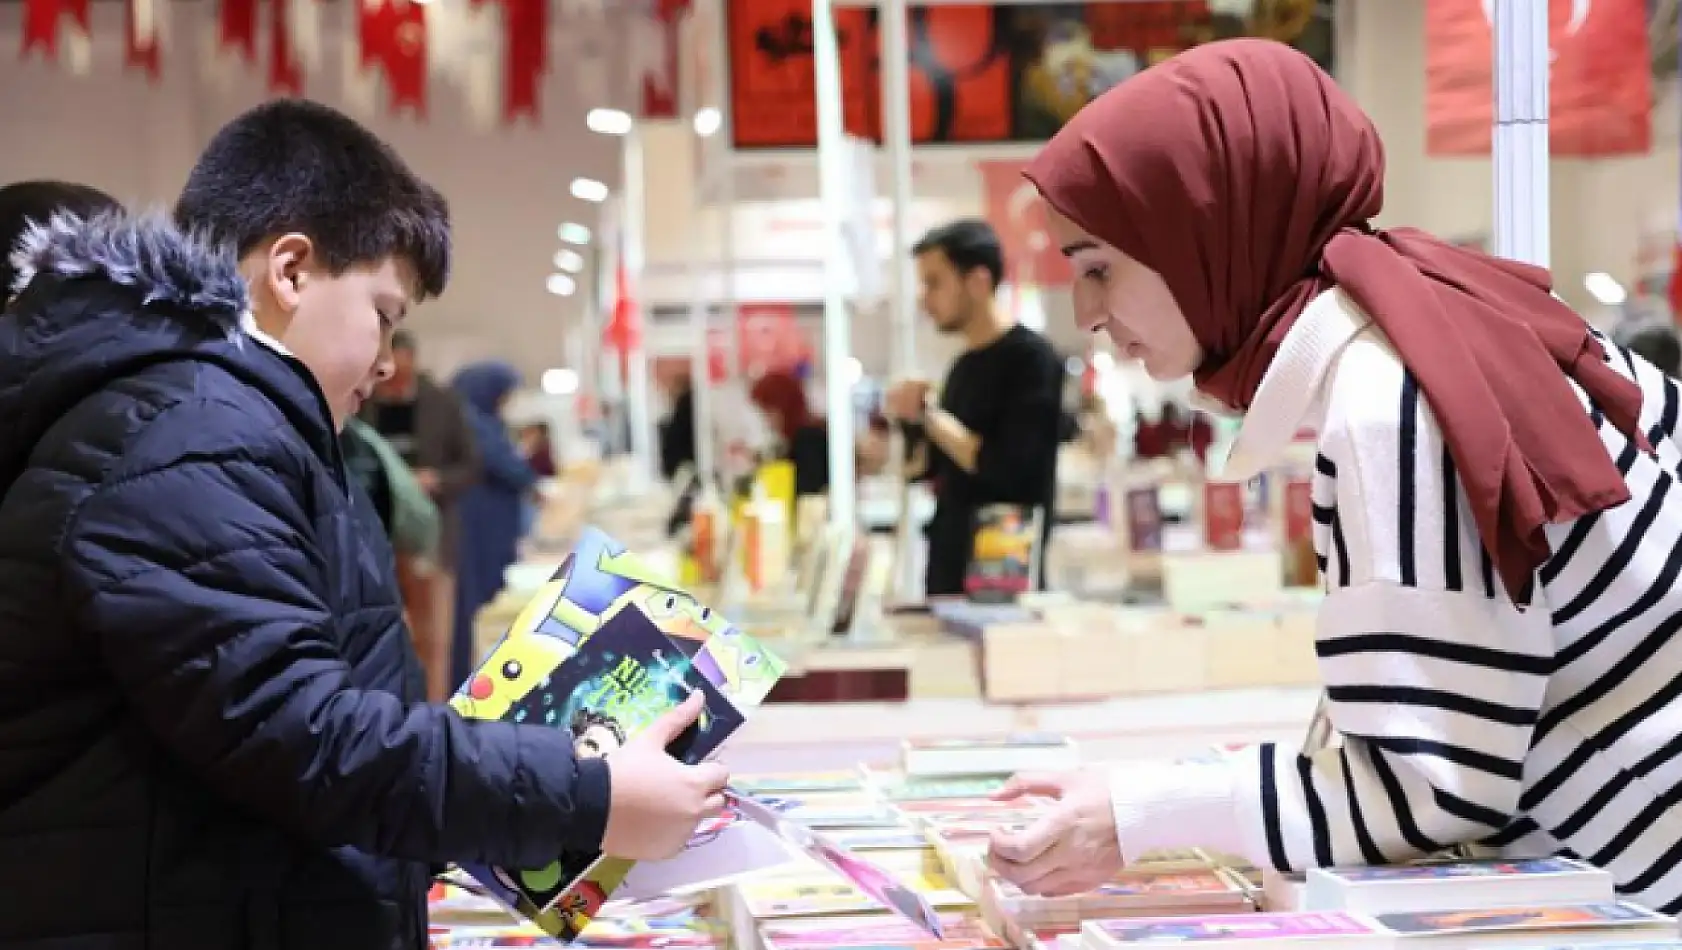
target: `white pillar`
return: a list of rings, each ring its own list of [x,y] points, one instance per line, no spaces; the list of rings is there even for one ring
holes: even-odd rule
[[[883,142],[888,162],[889,192],[893,203],[890,295],[893,332],[892,367],[894,376],[905,376],[915,371],[915,281],[910,252],[915,239],[911,232],[912,194],[912,141],[910,119],[908,7],[906,0],[881,0],[882,47],[880,53],[882,68]]]
[[[643,234],[646,221],[644,202],[645,186],[641,132],[634,128],[624,136],[622,185],[621,246],[629,291],[640,311],[642,331],[626,356],[625,400],[628,408],[632,463],[630,490],[634,493],[644,490],[651,482],[654,469],[652,440],[653,426],[650,410],[650,386],[646,336],[651,323],[640,293],[644,254]]]
[[[1550,248],[1549,121],[1549,4],[1535,0],[1493,0],[1493,32],[1494,120],[1492,151],[1495,204],[1493,247],[1497,255],[1545,267],[1549,266]]]
[[[696,473],[702,485],[714,485],[717,473],[713,455],[716,444],[713,411],[709,327],[709,312],[712,302],[707,291],[707,261],[697,247],[691,254],[688,268],[691,294],[689,318],[692,342],[690,365],[691,390],[694,410]],[[706,184],[704,180],[697,184],[695,201],[696,221],[704,220]]]
[[[812,31],[814,49],[818,154],[825,237],[824,320],[826,403],[829,445],[829,513],[831,525],[851,527],[856,524],[853,407],[847,368],[850,351],[850,321],[839,278],[844,269],[843,224],[846,218],[848,161],[844,132],[839,57],[831,0],[813,0]]]

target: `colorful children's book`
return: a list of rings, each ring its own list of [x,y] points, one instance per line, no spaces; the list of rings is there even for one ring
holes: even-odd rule
[[[1613,878],[1604,870],[1559,856],[1533,859],[1453,861],[1396,866],[1313,869],[1306,874],[1302,905],[1309,910],[1346,910],[1371,914],[1421,911],[1444,912],[1516,905],[1566,905],[1608,903],[1615,900]]]
[[[827,836],[797,822],[751,798],[730,793],[736,807],[747,817],[773,831],[793,848],[839,876],[883,908],[894,911],[936,938],[944,936],[941,922],[929,900],[888,872],[840,846]]]
[[[1602,933],[1628,939],[1676,936],[1676,923],[1672,919],[1626,902],[1558,906],[1528,906],[1445,912],[1377,914],[1372,919],[1391,932],[1408,938],[1410,943],[1420,943],[1424,937],[1452,937],[1456,947],[1472,937],[1525,936],[1535,933],[1538,940],[1547,939],[1565,943]]]
[[[980,920],[947,913],[940,918],[945,938],[932,938],[918,926],[897,918],[868,916],[770,920],[759,925],[760,935],[766,950],[876,950],[880,948],[914,948],[918,950],[986,950],[1008,946]]]
[[[1364,942],[1361,938],[1386,938],[1388,933],[1355,914],[1331,913],[1246,913],[1196,917],[1169,917],[1118,919],[1087,921],[1081,927],[1086,946],[1095,948],[1226,942],[1247,947],[1303,942],[1312,947],[1317,942],[1344,944]]]
[[[541,589],[450,702],[468,718],[512,720],[570,730],[579,755],[607,755],[694,690],[707,697],[703,718],[674,744],[673,753],[691,762],[709,755],[768,694],[787,667],[778,657],[665,579],[602,532],[586,528],[573,553]],[[492,896],[538,924],[545,932],[568,940],[576,936],[628,875],[633,863],[592,854],[565,854],[547,868],[520,871],[479,866],[463,867]]]

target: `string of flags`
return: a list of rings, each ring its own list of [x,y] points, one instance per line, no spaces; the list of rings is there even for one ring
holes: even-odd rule
[[[343,96],[348,107],[373,111],[382,104],[388,112],[426,117],[431,79],[446,78],[463,91],[469,110],[486,124],[540,121],[540,93],[550,67],[551,2],[558,3],[562,23],[605,17],[604,0],[350,0],[356,7],[342,27]],[[218,71],[233,65],[262,71],[270,95],[307,96],[322,64],[322,0],[208,0],[214,4],[205,68]],[[675,116],[678,24],[688,10],[689,0],[649,0],[626,40],[637,87],[648,117]],[[92,31],[91,0],[22,0],[21,56],[58,64],[73,74],[86,74],[91,67]],[[172,0],[124,0],[123,68],[158,82],[165,68],[166,52],[176,52],[168,32]]]

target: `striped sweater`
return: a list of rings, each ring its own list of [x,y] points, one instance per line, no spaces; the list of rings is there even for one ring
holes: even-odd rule
[[[1665,913],[1682,911],[1682,635],[1682,505],[1678,386],[1648,364],[1607,342],[1609,362],[1644,389],[1641,420],[1656,454],[1643,455],[1578,394],[1634,496],[1621,507],[1547,529],[1553,556],[1538,572],[1539,592],[1532,610],[1515,610],[1483,550],[1453,463],[1424,396],[1387,341],[1345,296],[1334,289],[1316,300],[1289,332],[1244,421],[1227,473],[1242,478],[1271,462],[1299,426],[1319,432],[1313,488],[1316,545],[1327,593],[1317,618],[1316,645],[1330,719],[1340,738],[1320,750],[1262,744],[1221,765],[1164,763],[1116,769],[1111,794],[1124,855],[1194,844],[1232,852],[1277,869],[1398,862],[1458,845],[1483,844],[1510,854],[1560,853],[1611,871],[1622,894]]]

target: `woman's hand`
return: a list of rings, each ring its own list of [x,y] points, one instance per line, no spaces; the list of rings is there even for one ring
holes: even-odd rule
[[[1061,896],[1087,892],[1114,878],[1124,865],[1115,825],[1108,774],[1094,768],[1058,773],[1016,775],[992,797],[1005,801],[1040,795],[1054,800],[1047,814],[1019,832],[994,831],[987,861],[996,873],[1030,895]]]

